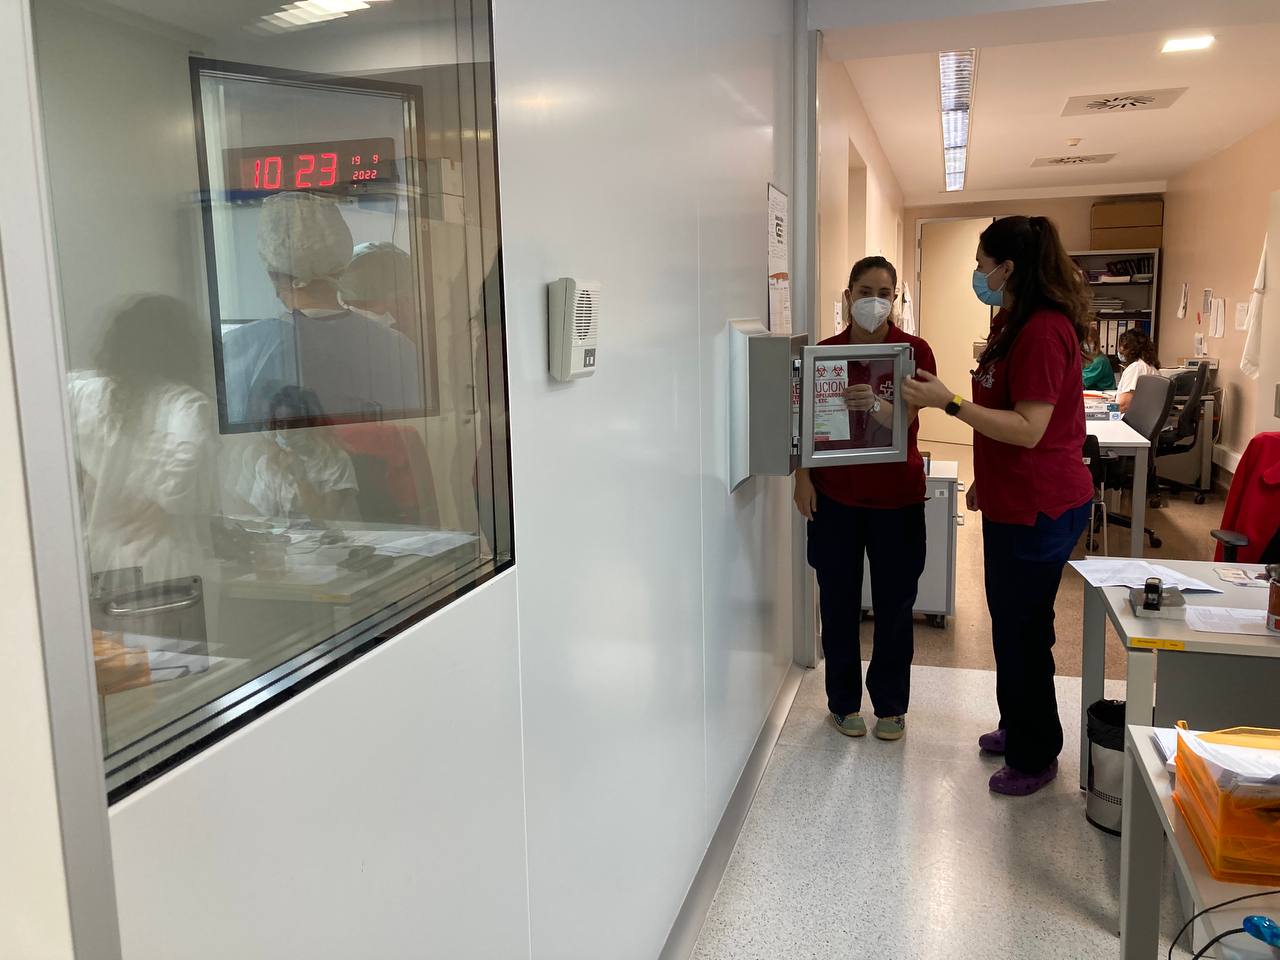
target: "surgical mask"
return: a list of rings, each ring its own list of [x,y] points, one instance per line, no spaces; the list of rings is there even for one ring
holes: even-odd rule
[[[395,321],[391,314],[386,312],[382,313],[377,313],[349,306],[348,310],[353,314],[387,327],[393,326]]]
[[[389,313],[376,313],[356,307],[347,302],[340,292],[338,298],[340,304],[348,311],[354,315],[364,318],[388,327],[393,326],[395,322],[393,316]]]
[[[973,290],[978,299],[985,304],[994,307],[1002,307],[1004,300],[1004,283],[1000,288],[995,290],[991,289],[988,283],[988,278],[1000,268],[998,266],[984,275],[980,270],[975,269],[972,282]]]
[[[858,299],[852,303],[852,315],[855,322],[868,333],[872,333],[879,329],[891,312],[892,308],[892,301],[882,298],[867,297]]]

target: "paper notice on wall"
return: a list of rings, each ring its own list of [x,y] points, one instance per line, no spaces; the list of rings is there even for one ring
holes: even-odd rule
[[[815,442],[849,440],[851,436],[849,414],[844,396],[848,383],[847,367],[844,361],[827,362],[817,361],[814,368],[813,427]]]
[[[1181,319],[1186,317],[1189,301],[1189,288],[1188,284],[1184,282],[1181,286],[1181,292],[1179,305],[1177,313],[1177,317]]]
[[[789,201],[787,195],[770,183],[767,192],[768,206],[768,259],[767,265],[768,287],[768,325],[770,330],[777,333],[791,333],[791,314],[789,266]]]
[[[1236,331],[1246,331],[1248,326],[1249,302],[1245,301],[1236,304],[1234,326]]]
[[[1222,298],[1215,298],[1212,302],[1212,308],[1210,314],[1209,333],[1211,337],[1218,338],[1223,337],[1225,332],[1226,300]]]

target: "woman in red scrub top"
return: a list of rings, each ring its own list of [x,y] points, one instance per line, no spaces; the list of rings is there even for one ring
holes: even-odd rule
[[[926,557],[924,500],[926,488],[923,460],[917,446],[918,411],[908,408],[908,456],[904,462],[799,469],[796,473],[795,505],[808,522],[807,555],[819,585],[828,706],[834,726],[844,735],[857,738],[868,733],[861,711],[863,692],[860,633],[864,551],[869,562],[874,620],[873,651],[865,682],[877,719],[873,732],[881,740],[898,740],[905,734],[913,650],[913,610]],[[891,320],[897,293],[897,273],[884,257],[867,257],[854,265],[843,301],[845,328],[822,345],[910,343],[917,369],[937,372],[932,351],[924,340],[905,333]],[[895,389],[892,363],[851,362],[845,372],[843,394],[849,420],[849,440],[826,441],[826,449],[885,446],[893,443]]]
[[[985,583],[997,666],[998,729],[979,738],[983,750],[1004,755],[1006,765],[990,778],[992,791],[1017,796],[1032,794],[1055,779],[1063,739],[1054,690],[1054,605],[1064,566],[1087,524],[1093,492],[1090,474],[1082,460],[1085,425],[1082,393],[1081,346],[1088,333],[1089,295],[1052,222],[1042,217],[1012,216],[995,221],[980,237],[973,288],[980,301],[999,309],[973,377],[971,402],[926,372],[904,385],[902,394],[912,406],[941,408],[974,428],[975,481],[967,493],[968,506],[983,513]]]

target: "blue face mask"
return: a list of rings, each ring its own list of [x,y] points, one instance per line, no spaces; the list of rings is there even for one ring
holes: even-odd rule
[[[1000,268],[997,267],[985,275],[979,270],[975,269],[972,281],[973,290],[978,299],[985,304],[994,307],[1002,307],[1004,300],[1004,285],[998,290],[993,290],[989,287],[988,280],[989,276]]]

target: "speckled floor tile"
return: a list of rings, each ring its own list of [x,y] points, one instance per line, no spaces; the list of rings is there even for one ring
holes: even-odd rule
[[[851,958],[886,960],[1036,960],[1114,958],[1118,953],[1119,842],[1087,824],[1077,783],[1079,680],[1059,678],[1059,701],[1067,740],[1058,781],[1031,798],[1011,799],[990,795],[985,782],[999,761],[979,755],[975,741],[994,718],[994,675],[985,671],[916,667],[907,739],[895,744],[843,738],[828,725],[820,669],[806,677],[759,790],[695,952],[695,960],[789,960]],[[1175,908],[1169,895],[1167,926],[1174,923]],[[1109,685],[1108,695],[1123,696],[1121,685]]]

